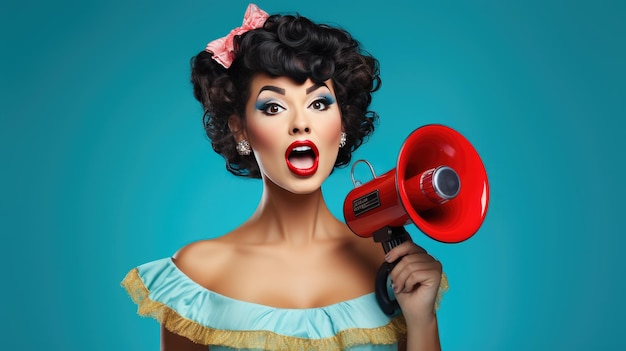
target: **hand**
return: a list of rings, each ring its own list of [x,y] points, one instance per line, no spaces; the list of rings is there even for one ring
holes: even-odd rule
[[[421,324],[430,323],[435,316],[435,305],[440,284],[442,277],[442,267],[441,263],[428,254],[425,250],[411,241],[410,239],[392,249],[385,257],[387,262],[393,262],[398,260],[398,262],[390,274],[396,298],[408,323],[419,323]]]

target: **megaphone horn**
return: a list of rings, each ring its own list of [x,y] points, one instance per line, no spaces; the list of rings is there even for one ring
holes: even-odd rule
[[[355,187],[345,198],[343,210],[346,223],[355,234],[364,237],[370,237],[378,230],[384,227],[400,227],[412,223],[428,236],[440,242],[455,243],[463,241],[474,235],[484,220],[488,206],[489,194],[489,187],[485,168],[478,154],[471,144],[461,134],[446,126],[433,124],[420,127],[410,134],[400,149],[396,167],[380,176],[376,176],[370,163],[361,159],[353,165],[351,176]],[[367,183],[361,184],[354,180],[354,171],[356,164],[363,162],[369,166],[374,178]]]

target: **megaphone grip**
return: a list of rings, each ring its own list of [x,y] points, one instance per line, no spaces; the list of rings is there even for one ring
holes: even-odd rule
[[[375,284],[375,293],[377,301],[381,309],[385,314],[389,315],[393,315],[398,308],[399,310],[399,305],[397,301],[390,298],[387,283],[388,285],[388,280],[389,274],[393,268],[393,264],[386,262],[384,262],[379,268],[376,275]]]
[[[385,262],[380,266],[375,279],[375,292],[377,301],[383,312],[392,316],[399,307],[398,301],[390,299],[388,288],[389,275],[391,271],[395,266],[398,261],[391,263]],[[410,239],[410,236],[404,227],[392,227],[386,226],[374,232],[373,236],[374,242],[381,242],[384,252],[387,253],[393,248]]]
[[[385,253],[388,253],[392,249],[410,238],[410,236],[406,230],[402,227],[392,227],[386,226],[374,232],[372,236],[375,242],[379,242],[382,246]]]

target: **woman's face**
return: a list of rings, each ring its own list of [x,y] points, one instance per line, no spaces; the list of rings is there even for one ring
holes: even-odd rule
[[[331,81],[317,84],[309,80],[300,85],[286,77],[273,78],[260,73],[251,80],[250,97],[246,105],[246,113],[243,137],[248,140],[256,158],[263,178],[272,182],[282,188],[297,194],[309,193],[317,190],[332,171],[337,157],[342,129],[340,111]]]

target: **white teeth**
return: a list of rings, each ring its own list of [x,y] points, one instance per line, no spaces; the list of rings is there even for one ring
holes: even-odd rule
[[[311,147],[307,146],[300,146],[293,148],[292,151],[299,152],[305,152],[311,150]]]

